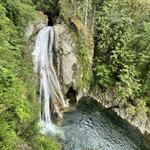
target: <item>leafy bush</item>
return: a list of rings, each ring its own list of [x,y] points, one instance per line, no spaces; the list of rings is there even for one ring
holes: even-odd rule
[[[150,63],[150,44],[149,46],[150,41],[149,37],[150,37],[149,33],[150,29],[149,14],[150,3],[148,1],[144,0],[142,2],[138,0],[131,0],[133,1],[125,0],[120,2],[119,0],[109,0],[98,3],[101,4],[97,8],[96,16],[95,37],[95,60],[93,69],[96,83],[98,83],[100,87],[108,89],[112,87],[116,88],[119,97],[133,99],[139,98],[144,99],[149,96],[149,85],[150,79],[149,81]]]
[[[33,11],[34,9],[32,4],[29,0],[28,3],[24,1],[20,0],[1,0],[1,3],[6,10],[6,15],[13,23],[16,27],[19,32],[20,33],[24,31],[23,29],[24,29],[30,19],[34,19],[33,18],[35,11]]]
[[[38,143],[37,141],[38,145],[38,149],[43,150],[61,150],[61,148],[57,141],[55,139],[47,137],[48,136],[40,135],[37,139]]]

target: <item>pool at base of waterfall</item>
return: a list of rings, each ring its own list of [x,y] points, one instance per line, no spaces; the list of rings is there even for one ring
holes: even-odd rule
[[[111,112],[109,112],[98,106],[97,102],[92,100],[85,100],[85,99],[80,101],[77,107],[73,110],[64,113],[64,118],[62,126],[64,133],[64,139],[59,140],[61,141],[63,148],[61,149],[66,150],[150,150],[150,147],[146,144],[145,140],[138,130],[131,126],[125,121],[123,120],[119,117]]]

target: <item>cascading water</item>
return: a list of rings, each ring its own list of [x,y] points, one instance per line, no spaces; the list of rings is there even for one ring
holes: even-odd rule
[[[50,104],[54,99],[58,101],[64,107],[66,107],[67,106],[64,100],[60,85],[53,65],[53,48],[54,36],[54,32],[53,27],[47,26],[49,27],[44,27],[39,33],[37,36],[37,37],[34,50],[32,54],[35,68],[34,68],[36,73],[39,73],[40,77],[40,86],[39,103],[44,105],[42,111],[40,111],[40,122],[44,128],[49,128],[46,130],[50,130],[54,132],[54,126],[52,123],[51,119]]]

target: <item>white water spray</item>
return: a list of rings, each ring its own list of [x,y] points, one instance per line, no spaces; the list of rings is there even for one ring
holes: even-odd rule
[[[60,104],[64,107],[68,106],[67,105],[64,100],[63,95],[61,91],[61,89],[58,78],[53,65],[53,50],[54,36],[54,32],[53,27],[51,27],[47,26],[49,27],[44,27],[39,33],[37,36],[37,37],[34,50],[32,54],[35,68],[34,68],[36,73],[39,73],[40,77],[40,86],[39,103],[42,104],[43,104],[43,109],[40,113],[40,122],[43,129],[44,127],[44,130],[50,130],[53,132],[55,132],[55,125],[52,123],[51,118],[50,102],[54,99],[58,100]],[[47,131],[42,131],[45,132]]]

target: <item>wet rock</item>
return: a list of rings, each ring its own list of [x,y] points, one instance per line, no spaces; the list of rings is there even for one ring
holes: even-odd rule
[[[129,103],[126,107],[122,107],[113,109],[118,115],[119,116],[124,119],[128,121],[129,123],[138,128],[141,132],[141,133],[145,134],[146,133],[150,134],[150,119],[149,119],[147,114],[146,112],[141,110],[141,111],[138,112],[137,109],[138,108],[130,104]]]
[[[110,109],[117,113],[117,115],[126,120],[135,127],[137,127],[143,134],[148,133],[146,134],[150,134],[150,114],[149,110],[146,106],[140,105],[142,104],[138,99],[136,103],[137,104],[133,103],[133,104],[128,101],[126,100],[128,99],[117,99],[115,96],[115,91],[111,90],[107,90],[104,92],[103,92],[100,90],[92,90],[88,96],[89,96],[94,99],[98,101],[102,106],[108,109]]]
[[[77,81],[80,77],[79,73],[78,75],[79,70],[79,66],[77,52],[77,45],[73,39],[72,38],[68,31],[67,27],[64,25],[56,25],[54,26],[55,34],[55,44],[54,42],[56,57],[56,66],[58,75],[60,79],[60,81],[62,85],[63,90],[65,94],[67,93],[70,87],[73,87],[73,89],[77,89]]]

